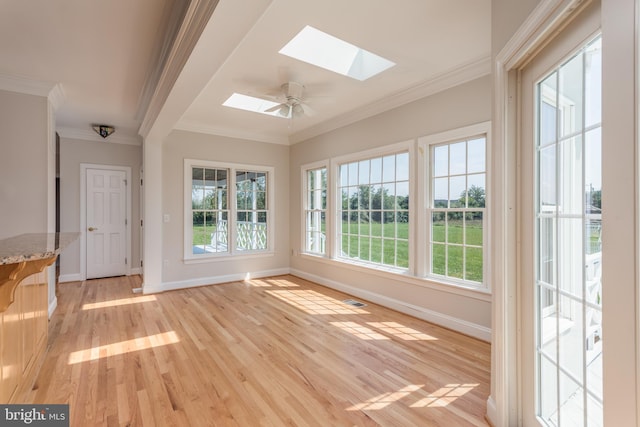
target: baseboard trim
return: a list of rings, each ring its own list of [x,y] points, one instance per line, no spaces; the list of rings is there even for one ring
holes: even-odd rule
[[[86,280],[81,273],[76,273],[72,274],[68,274],[60,275],[58,279],[58,283],[62,283]],[[143,272],[142,268],[133,268],[128,271],[127,276],[134,275],[142,275]]]
[[[50,301],[48,307],[48,318],[50,319],[55,311],[57,307],[57,297],[54,297],[53,300]]]
[[[241,273],[219,276],[204,277],[180,281],[166,282],[156,285],[147,285],[143,284],[143,293],[148,294],[157,293],[166,291],[218,284],[239,281],[289,274],[289,268],[282,268],[280,269],[266,270],[262,271]]]
[[[328,279],[296,269],[291,269],[291,274],[314,282],[349,294],[415,317],[479,339],[487,342],[491,342],[491,329],[483,326],[434,311],[402,301],[382,295],[364,290],[332,280]]]
[[[494,396],[489,396],[488,400],[487,401],[487,408],[485,416],[486,421],[492,426],[492,427],[497,425],[496,421],[497,419],[497,409],[495,401],[493,397]]]
[[[69,282],[80,281],[84,280],[84,279],[81,274],[82,273],[76,273],[74,274],[70,274],[60,275],[58,279],[59,284],[60,283],[64,283]]]

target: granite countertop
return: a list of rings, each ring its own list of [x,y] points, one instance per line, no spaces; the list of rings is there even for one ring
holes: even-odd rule
[[[19,262],[50,258],[57,255],[67,246],[79,237],[81,233],[75,232],[65,232],[63,233],[32,233],[24,234],[0,240],[0,265],[19,263]]]

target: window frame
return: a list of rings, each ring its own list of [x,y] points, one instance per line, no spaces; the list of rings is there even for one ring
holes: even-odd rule
[[[331,248],[333,244],[333,240],[330,236],[332,223],[331,219],[332,205],[331,201],[333,192],[332,189],[331,169],[329,160],[324,160],[307,164],[301,166],[301,196],[302,206],[301,229],[301,240],[300,253],[325,258],[329,257],[331,253]],[[310,210],[308,200],[308,172],[325,168],[326,172],[326,205],[324,210],[325,218],[325,248],[324,253],[311,251],[307,249],[307,242],[306,215]]]
[[[183,219],[184,233],[183,262],[187,264],[191,263],[210,262],[221,260],[226,260],[230,257],[239,257],[272,256],[274,252],[273,245],[275,219],[275,168],[270,166],[211,161],[184,158],[184,178],[183,182],[184,196],[184,215]],[[226,169],[229,175],[227,187],[227,208],[228,213],[227,238],[228,250],[224,252],[215,252],[200,254],[193,254],[192,180],[192,171],[194,167],[209,169]],[[244,171],[266,173],[266,199],[267,225],[266,236],[267,240],[265,249],[237,249],[237,198],[236,173]]]
[[[491,173],[490,169],[491,149],[491,122],[488,121],[418,138],[418,147],[421,157],[418,180],[422,186],[420,193],[421,200],[420,223],[423,228],[419,232],[424,244],[418,245],[420,262],[418,263],[419,269],[416,273],[418,276],[438,283],[487,292],[491,291],[491,275],[489,257],[491,218],[490,214],[491,198]],[[432,147],[440,145],[452,144],[464,141],[468,141],[481,136],[485,136],[485,206],[483,210],[483,241],[482,245],[483,261],[483,279],[481,283],[432,273],[431,225],[433,208],[430,203],[432,190]]]
[[[330,247],[331,251],[330,255],[331,259],[344,263],[379,270],[388,271],[396,273],[413,275],[415,262],[414,249],[416,243],[414,238],[415,234],[415,207],[411,208],[415,195],[415,181],[413,177],[415,169],[415,140],[410,140],[336,157],[331,159],[331,173],[328,187],[332,189],[333,193],[331,198],[332,202],[331,209],[328,216],[332,219],[332,227],[331,231],[332,241]],[[408,267],[401,267],[344,257],[340,255],[339,224],[341,224],[340,207],[342,203],[340,187],[340,166],[344,164],[362,161],[385,156],[400,154],[404,152],[408,153],[409,165],[408,177],[410,206],[408,210],[409,219],[408,246]]]

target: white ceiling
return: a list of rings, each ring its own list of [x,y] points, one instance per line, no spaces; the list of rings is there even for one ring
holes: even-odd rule
[[[397,2],[382,0],[220,0],[210,21],[209,30],[204,31],[185,67],[197,63],[197,56],[216,55],[214,66],[188,83],[177,82],[174,93],[188,84],[200,86],[190,88],[173,124],[178,128],[278,143],[291,143],[419,98],[432,91],[490,72],[490,0],[404,0]],[[0,0],[0,74],[61,83],[67,98],[55,117],[59,128],[88,129],[92,122],[112,124],[123,134],[135,135],[144,117],[146,81],[153,81],[170,13],[175,13],[177,0]],[[277,52],[305,26],[309,25],[391,60],[396,66],[364,82],[351,79],[281,55]],[[257,96],[276,92],[285,81],[298,81],[306,86],[307,101],[316,113],[313,117],[285,119],[223,107],[222,103],[234,92]]]
[[[0,76],[14,76],[34,81],[60,83],[66,98],[56,114],[56,127],[91,131],[92,122],[116,125],[116,135],[136,136],[144,111],[138,111],[144,102],[145,82],[150,78],[158,56],[168,19],[176,0],[0,0]]]

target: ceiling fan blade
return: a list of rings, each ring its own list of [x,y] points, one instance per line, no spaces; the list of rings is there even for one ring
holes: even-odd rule
[[[316,111],[311,108],[308,104],[304,103],[300,104],[300,105],[303,110],[304,114],[309,117],[315,116],[316,115]]]

